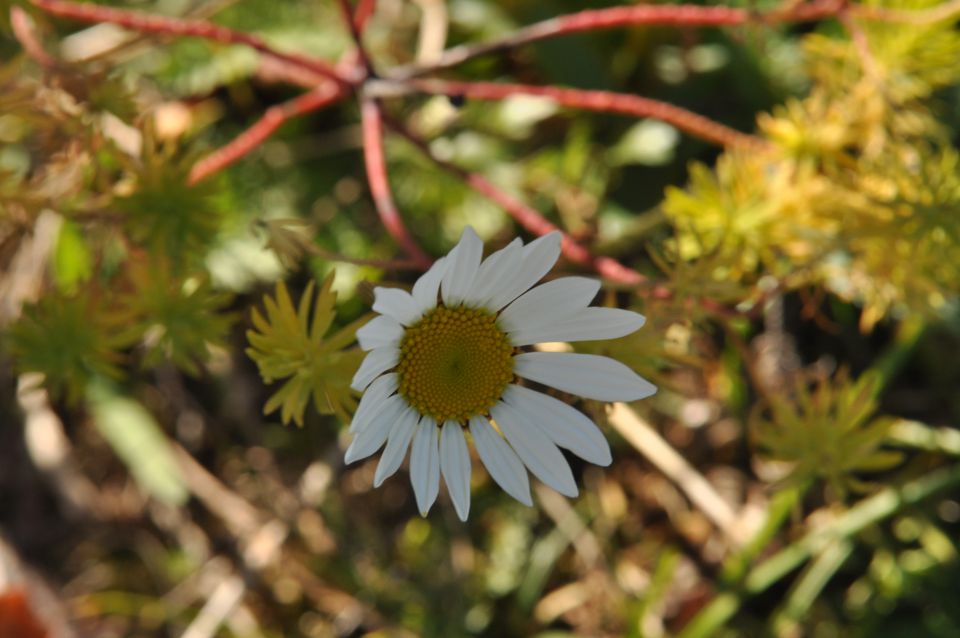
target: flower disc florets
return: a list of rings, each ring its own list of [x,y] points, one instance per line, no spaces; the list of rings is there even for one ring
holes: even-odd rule
[[[399,394],[421,414],[430,416],[440,423],[447,421],[465,422],[471,417],[487,413],[500,398],[505,388],[513,379],[512,346],[507,335],[497,327],[495,314],[476,308],[438,306],[428,312],[418,321],[406,329],[400,344],[400,354],[397,369]]]

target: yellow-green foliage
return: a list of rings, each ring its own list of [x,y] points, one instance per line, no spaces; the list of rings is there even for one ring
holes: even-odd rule
[[[814,86],[807,98],[789,100],[758,121],[772,145],[768,152],[746,154],[732,151],[720,157],[715,168],[693,165],[687,189],[669,189],[662,208],[677,228],[676,249],[678,259],[698,259],[708,254],[720,257],[707,281],[753,281],[770,273],[790,287],[818,285],[864,306],[861,327],[867,330],[893,310],[929,314],[940,312],[957,292],[957,243],[960,178],[957,171],[957,154],[936,118],[935,90],[960,79],[960,34],[947,22],[919,26],[862,22],[868,50],[860,50],[847,39],[817,34],[804,38],[808,67]],[[899,8],[918,7],[918,3],[903,3]]]
[[[860,489],[867,485],[854,474],[885,471],[902,461],[902,453],[881,449],[892,421],[886,418],[874,418],[881,381],[880,375],[868,372],[853,382],[843,372],[834,378],[819,378],[811,388],[804,379],[797,382],[791,395],[777,393],[769,396],[765,404],[759,404],[752,415],[750,426],[755,445],[769,459],[791,464],[790,479],[802,484],[814,479],[823,479],[837,494],[844,495],[849,488]]]
[[[346,422],[357,404],[350,388],[350,381],[364,355],[359,349],[343,350],[355,340],[355,331],[368,320],[362,318],[332,333],[328,338],[324,338],[334,321],[336,294],[331,288],[334,276],[332,272],[322,283],[314,298],[314,281],[309,283],[295,308],[284,282],[278,282],[275,297],[264,295],[265,317],[256,309],[252,309],[251,318],[256,330],[247,330],[247,336],[251,346],[245,351],[257,364],[262,378],[269,383],[290,377],[264,405],[264,415],[280,409],[284,424],[292,420],[302,427],[305,409],[312,396],[315,408],[322,413],[334,414]]]

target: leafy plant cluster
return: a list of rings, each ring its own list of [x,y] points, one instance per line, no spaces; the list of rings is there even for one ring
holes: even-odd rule
[[[949,21],[905,27],[877,22],[856,24],[865,41],[862,48],[832,34],[812,34],[802,41],[812,88],[805,97],[792,98],[759,118],[759,126],[773,145],[768,154],[724,154],[713,169],[701,164],[693,167],[688,189],[669,188],[662,208],[678,228],[676,251],[685,260],[717,255],[713,280],[753,280],[768,273],[787,283],[787,288],[820,287],[863,306],[860,326],[867,331],[891,313],[942,316],[956,310],[960,181],[952,126],[942,119],[943,99],[960,79],[960,36]],[[902,9],[925,7],[932,3],[903,2],[886,6]]]
[[[358,404],[348,384],[362,356],[352,342],[371,298],[366,280],[414,281],[365,193],[353,108],[344,108],[291,123],[225,171],[191,184],[195,161],[243,131],[264,109],[291,96],[249,50],[185,38],[157,44],[141,37],[48,68],[25,54],[3,22],[0,106],[0,350],[5,368],[22,377],[39,372],[81,455],[100,454],[73,421],[87,419],[145,492],[173,508],[204,492],[186,478],[177,457],[187,447],[282,540],[274,563],[236,565],[264,585],[244,591],[244,610],[276,634],[345,635],[359,627],[428,635],[799,635],[882,635],[883,628],[956,636],[957,511],[956,381],[960,371],[944,354],[957,346],[960,273],[959,33],[954,15],[924,21],[828,20],[803,29],[748,24],[724,30],[650,28],[572,36],[469,62],[459,72],[474,80],[535,78],[542,84],[628,91],[675,103],[740,128],[759,131],[759,148],[717,151],[660,122],[580,113],[525,95],[490,103],[436,95],[384,103],[384,111],[426,139],[434,156],[485,176],[599,255],[613,257],[646,277],[639,285],[607,282],[599,304],[632,307],[649,317],[644,330],[614,342],[577,344],[578,350],[615,356],[658,384],[662,393],[644,416],[711,482],[726,482],[739,511],[763,513],[739,545],[723,535],[627,441],[609,430],[617,459],[607,474],[584,472],[584,498],[527,511],[507,502],[485,476],[475,475],[475,525],[467,533],[443,520],[415,518],[403,489],[366,490],[365,468],[341,468],[337,434]],[[164,559],[142,564],[103,545],[84,561],[123,567],[103,577],[110,587],[77,595],[77,607],[122,625],[183,628],[204,604],[167,594],[212,564],[224,526],[232,547],[251,540],[222,521],[181,508],[140,525]],[[441,255],[469,221],[496,249],[521,231],[500,208],[424,158],[422,151],[399,137],[387,137],[387,169],[399,210],[426,252]],[[217,23],[256,32],[283,49],[336,58],[351,45],[333,3],[238,2],[182,4],[191,16],[218,11]],[[582,5],[564,0],[540,5],[452,0],[446,4],[450,43],[479,41]],[[381,3],[363,38],[377,65],[412,63],[428,3]],[[47,51],[81,27],[51,20],[24,2],[5,2],[30,12]],[[886,0],[857,6],[897,13],[936,8],[929,0]],[[187,414],[204,420],[203,436],[191,436]],[[199,534],[206,538],[191,549],[168,549]],[[600,405],[578,405],[604,422]],[[595,275],[569,262],[563,269]]]

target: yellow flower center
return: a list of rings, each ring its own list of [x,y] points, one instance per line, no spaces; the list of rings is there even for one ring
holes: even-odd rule
[[[438,306],[425,314],[418,322],[407,328],[400,344],[400,354],[397,369],[399,394],[415,409],[441,423],[448,420],[463,422],[473,416],[486,413],[501,396],[506,386],[513,378],[513,349],[506,334],[496,326],[496,316],[484,310],[461,307],[453,308]]]

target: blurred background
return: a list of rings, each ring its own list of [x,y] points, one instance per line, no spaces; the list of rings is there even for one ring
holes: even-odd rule
[[[360,358],[351,334],[368,316],[374,284],[410,286],[419,274],[381,223],[366,181],[359,107],[353,98],[291,120],[232,165],[191,186],[190,167],[252,126],[267,109],[304,94],[297,77],[249,48],[57,17],[18,0],[0,2],[0,637],[509,636],[783,636],[960,637],[960,429],[960,162],[956,148],[960,126],[960,4],[915,0],[820,5],[817,20],[766,19],[806,5],[732,1],[755,18],[720,28],[667,23],[578,32],[478,57],[431,77],[611,91],[663,101],[750,135],[756,144],[724,148],[661,120],[560,107],[548,99],[519,95],[488,101],[404,91],[382,97],[382,111],[419,138],[433,157],[478,174],[535,209],[595,254],[611,257],[646,277],[640,284],[606,280],[598,303],[637,310],[649,318],[643,330],[619,341],[576,344],[576,350],[614,356],[661,387],[655,398],[632,405],[575,402],[601,425],[613,448],[613,465],[598,469],[569,456],[582,495],[570,500],[536,483],[532,509],[503,494],[475,459],[471,518],[459,523],[444,492],[427,519],[418,515],[405,469],[374,491],[375,458],[345,468],[346,426],[357,401],[346,386]],[[362,39],[377,71],[435,61],[446,47],[494,40],[551,17],[619,5],[595,1],[377,0]],[[493,251],[529,231],[406,139],[388,131],[384,150],[393,197],[416,243],[433,258],[446,254],[469,222]],[[260,35],[279,50],[349,61],[353,40],[332,0],[142,0],[108,5],[201,20]],[[553,274],[597,275],[586,266],[562,260]]]

